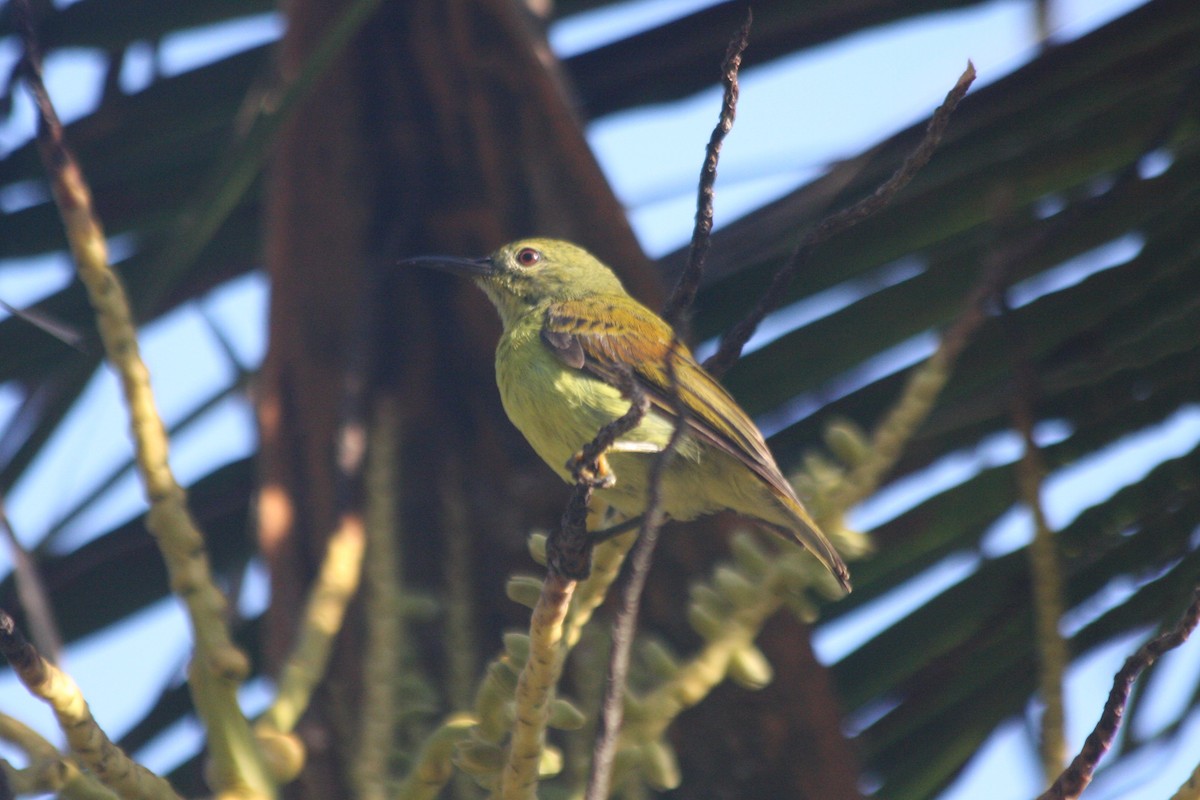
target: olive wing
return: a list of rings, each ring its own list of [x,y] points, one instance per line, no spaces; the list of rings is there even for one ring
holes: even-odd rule
[[[555,303],[547,309],[540,338],[565,365],[585,371],[617,387],[626,367],[657,412],[674,419],[677,415],[671,397],[671,380],[667,366],[667,358],[673,357],[678,396],[685,411],[690,433],[741,461],[781,496],[795,500],[794,491],[782,476],[756,426],[724,388],[698,364],[689,349],[680,342],[672,346],[674,334],[671,328],[650,310],[630,298],[601,296]]]

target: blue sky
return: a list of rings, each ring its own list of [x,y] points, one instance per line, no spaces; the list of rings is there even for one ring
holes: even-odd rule
[[[743,73],[737,123],[724,148],[717,188],[717,226],[819,175],[825,167],[928,115],[971,58],[983,86],[1024,63],[1036,50],[1031,2],[998,2],[864,33]],[[684,244],[691,232],[696,174],[720,103],[716,87],[676,103],[614,115],[592,125],[588,137],[649,254],[660,255]],[[175,420],[235,377],[214,332],[230,340],[244,365],[255,366],[263,356],[267,288],[261,276],[249,276],[147,327],[142,342],[165,419]],[[11,489],[6,502],[16,530],[27,546],[43,538],[68,506],[129,452],[115,381],[106,371],[96,375],[82,402],[25,480]],[[187,655],[186,622],[171,600],[142,613],[122,630],[90,638],[69,649],[66,661],[104,727],[117,735],[141,715],[167,677],[180,671]],[[1053,523],[1063,525],[1088,504],[1146,472],[1159,459],[1200,441],[1200,410],[1189,409],[1111,451],[1063,474],[1048,487],[1047,502]],[[1038,793],[1036,760],[1027,721],[1014,721],[998,732],[943,798],[1026,798]],[[878,629],[971,572],[979,556],[958,556],[941,563],[908,588],[819,631],[815,644],[826,661],[834,661]],[[231,398],[173,442],[172,462],[183,483],[254,449],[253,417],[243,400]],[[1194,768],[1199,723],[1192,719],[1184,739],[1191,747],[1150,750],[1118,771],[1101,776],[1086,797],[1166,798]],[[565,55],[707,4],[693,0],[632,0],[613,9],[587,14],[551,29],[552,46]],[[1018,458],[1014,441],[1000,437],[969,453],[955,454],[909,485],[894,486],[856,511],[855,521],[867,528],[908,507],[939,482],[953,482],[985,466]],[[157,56],[167,72],[180,71],[277,36],[282,24],[277,15],[163,40]],[[1068,685],[1070,746],[1076,749],[1096,719],[1113,674],[1137,642],[1125,641],[1099,651],[1072,671]],[[81,116],[92,107],[102,74],[98,54],[72,51],[47,63],[48,85],[65,119]],[[60,259],[0,268],[0,298],[15,305],[31,303],[70,280],[70,268]],[[144,507],[135,481],[127,476],[116,490],[63,529],[60,547],[73,546]],[[1060,0],[1052,3],[1055,37],[1072,38],[1139,4],[1133,0]],[[0,680],[0,708],[54,736],[49,713],[5,678]],[[147,748],[140,756],[153,768],[169,768],[199,735],[194,727]],[[989,534],[987,556],[1007,552],[1027,540],[1029,527],[1023,515],[1014,513]],[[148,44],[129,56],[121,85],[133,91],[146,83],[154,54]],[[0,131],[0,151],[28,137],[32,118],[26,105]],[[1192,645],[1169,657],[1165,674],[1194,675],[1200,666],[1200,646]],[[243,593],[247,610],[263,605],[263,583],[253,579]],[[1100,256],[1065,273],[1064,280],[1105,267]],[[1168,678],[1151,700],[1168,709],[1172,699]],[[251,711],[262,703],[263,686],[251,686],[245,695]],[[0,420],[10,413],[15,397],[0,389]],[[16,49],[0,42],[0,68],[9,66]],[[25,202],[18,196],[0,196],[0,209],[8,211]],[[7,570],[7,554],[0,551],[0,568]],[[1124,259],[1109,253],[1109,266]]]

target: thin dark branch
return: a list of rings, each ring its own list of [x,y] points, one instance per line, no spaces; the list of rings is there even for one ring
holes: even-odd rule
[[[1138,180],[1138,159],[1133,159],[1127,166],[1114,173],[1114,182],[1108,192],[1074,203],[1064,211],[1044,221],[1018,241],[996,244],[991,250],[982,276],[969,297],[965,311],[946,331],[943,337],[952,347],[951,358],[955,358],[969,342],[970,338],[986,317],[986,305],[1001,296],[1016,265],[1030,258],[1049,241],[1066,234],[1074,227],[1086,223],[1092,213],[1113,196],[1114,192]],[[1200,73],[1187,85],[1160,124],[1142,146],[1140,154],[1149,153],[1168,142],[1186,117],[1180,110],[1193,107],[1200,94]],[[1008,208],[992,208],[993,219],[1011,214]]]
[[[678,391],[677,360],[687,314],[696,295],[711,240],[714,188],[721,146],[733,125],[739,93],[738,76],[744,52],[748,44],[752,15],[748,10],[745,21],[728,45],[721,71],[724,90],[721,112],[708,144],[698,183],[697,208],[688,262],[663,309],[663,317],[677,332],[667,353],[666,368],[669,384],[668,396],[676,417],[674,430],[666,446],[655,458],[648,477],[646,509],[642,517],[638,538],[630,557],[630,574],[621,591],[612,631],[612,643],[598,733],[585,800],[603,800],[610,795],[612,769],[623,721],[624,699],[632,644],[635,636],[640,602],[665,514],[662,509],[661,486],[664,471],[682,441],[687,423],[687,411]]]
[[[687,263],[663,309],[662,316],[685,339],[687,334],[681,327],[694,300],[702,277],[705,259],[710,247],[713,222],[713,200],[718,161],[723,141],[733,127],[739,94],[738,78],[743,54],[748,44],[753,15],[749,9],[746,18],[738,32],[729,43],[721,71],[724,90],[722,106],[718,122],[711,134],[699,179],[695,221]]]
[[[703,364],[714,375],[720,376],[738,360],[745,345],[766,315],[778,308],[782,303],[786,289],[818,245],[843,232],[882,210],[912,179],[928,162],[939,145],[952,113],[966,93],[976,74],[972,63],[968,62],[967,68],[947,95],[945,101],[934,113],[921,141],[892,176],[869,196],[852,205],[825,218],[801,240],[783,267],[775,274],[769,287],[753,310],[726,334],[719,350]]]
[[[666,365],[673,408],[676,414],[675,426],[666,446],[655,458],[649,476],[646,511],[643,515],[638,538],[630,557],[629,575],[622,589],[615,613],[610,654],[600,718],[600,727],[593,751],[593,758],[585,800],[603,800],[609,796],[612,769],[623,721],[624,697],[627,680],[631,647],[635,636],[640,602],[665,514],[662,510],[661,485],[665,468],[681,443],[686,429],[687,411],[679,396],[676,360],[680,342],[675,338],[669,351]]]
[[[1192,602],[1174,627],[1144,644],[1128,659],[1117,673],[1100,719],[1073,761],[1046,792],[1039,796],[1038,800],[1071,800],[1078,797],[1090,782],[1097,764],[1110,747],[1124,714],[1125,705],[1133,683],[1139,675],[1163,654],[1185,642],[1200,622],[1200,586],[1193,593]]]
[[[639,607],[660,529],[665,519],[661,506],[661,483],[664,470],[682,440],[686,424],[686,409],[678,394],[676,358],[681,344],[677,335],[668,351],[666,367],[670,386],[669,396],[676,415],[675,427],[665,448],[654,460],[648,480],[646,509],[641,519],[639,535],[630,559],[630,574],[622,590],[612,632],[612,643],[599,734],[595,745],[586,798],[592,800],[607,798],[611,787],[611,774],[623,719],[623,699],[628,672],[630,651],[635,634]],[[739,90],[738,76],[744,51],[748,44],[752,15],[748,12],[744,23],[729,44],[722,66],[723,102],[718,121],[710,137],[698,184],[697,208],[688,262],[663,309],[663,316],[670,325],[680,332],[701,280],[705,258],[710,246],[713,217],[714,185],[721,146],[734,121]],[[592,486],[577,480],[576,489],[563,520],[564,532],[573,527],[583,528]],[[638,411],[634,424],[645,414],[645,398],[641,397],[641,408],[635,403],[628,413],[614,424],[619,424]]]
[[[62,126],[44,83],[43,78],[41,50],[38,44],[33,17],[33,11],[28,0],[22,0],[12,5],[14,27],[22,40],[23,54],[15,72],[23,78],[38,110],[38,124],[39,128],[38,143],[43,153],[43,158],[48,168],[52,165],[62,165],[74,161],[66,147]]]

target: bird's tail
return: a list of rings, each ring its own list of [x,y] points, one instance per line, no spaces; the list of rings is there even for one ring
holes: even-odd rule
[[[817,558],[833,575],[847,594],[852,590],[849,572],[846,564],[827,537],[823,534],[815,521],[797,498],[776,495],[786,511],[791,523],[786,525],[774,520],[764,520],[773,529],[786,538],[800,544],[814,554]]]

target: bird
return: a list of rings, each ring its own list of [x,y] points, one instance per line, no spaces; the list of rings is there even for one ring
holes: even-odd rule
[[[485,258],[422,256],[402,261],[402,265],[435,269],[472,279],[497,309],[503,328],[495,354],[496,380],[505,414],[543,460],[568,483],[575,483],[584,446],[595,438],[600,428],[627,413],[633,401],[620,386],[631,378],[649,402],[648,411],[634,428],[618,438],[599,460],[605,502],[627,517],[636,517],[645,511],[652,462],[666,447],[683,409],[685,432],[676,451],[663,468],[660,486],[661,508],[668,518],[683,521],[728,510],[809,549],[848,593],[851,588],[848,568],[781,472],[760,431],[734,398],[704,369],[666,321],[627,293],[616,274],[588,251],[572,243],[548,238],[527,238],[504,245]]]

